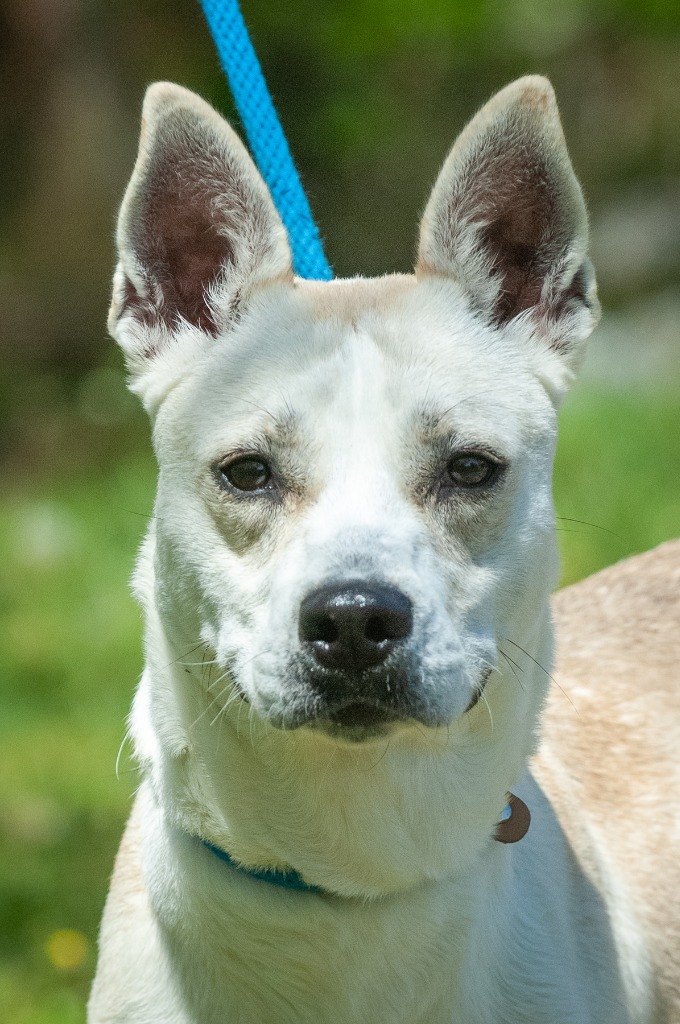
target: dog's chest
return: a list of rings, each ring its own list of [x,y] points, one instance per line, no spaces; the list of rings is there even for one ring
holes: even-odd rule
[[[314,894],[288,892],[264,883],[233,877],[233,869],[218,863],[216,874],[224,868],[223,893],[212,893],[210,900],[192,901],[192,912],[182,914],[166,933],[185,1004],[191,1007],[191,1021],[218,1022],[233,1019],[243,1024],[260,1024],[263,1020],[308,1024],[451,1024],[461,952],[457,930],[447,911],[447,895],[433,890],[416,901],[411,897],[368,904]]]

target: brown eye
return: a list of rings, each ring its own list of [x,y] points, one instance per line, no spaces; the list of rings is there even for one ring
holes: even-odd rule
[[[221,463],[217,468],[219,477],[233,489],[243,492],[254,492],[269,489],[272,485],[272,472],[268,464],[259,458],[248,456]]]
[[[492,483],[498,476],[502,467],[500,463],[486,456],[476,453],[464,453],[456,456],[448,463],[444,483],[444,487],[466,488],[470,489],[479,488]]]

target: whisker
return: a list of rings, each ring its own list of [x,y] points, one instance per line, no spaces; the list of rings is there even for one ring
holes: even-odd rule
[[[239,729],[240,731],[240,718],[242,713],[243,707],[243,703],[241,703],[238,710],[236,726],[236,734],[238,739],[240,735]]]
[[[190,729],[193,730],[204,717],[210,712],[213,707],[223,696],[228,690],[229,686],[227,685],[216,695],[191,724]]]
[[[216,756],[219,756],[219,753],[221,742],[222,727],[226,717],[226,704],[223,712],[219,719],[218,733],[216,747]]]
[[[229,704],[229,696],[222,706],[219,706],[217,712],[209,723],[209,728],[213,728],[220,718],[224,715]],[[229,687],[227,685],[212,702],[208,709],[206,707],[204,714],[214,706],[224,695],[228,691]],[[202,714],[197,721],[203,716]]]
[[[554,517],[559,521],[564,521],[587,526],[607,533],[621,540],[621,535],[603,526],[578,519],[560,516]]]
[[[226,712],[231,705],[240,697],[240,691],[234,689],[229,695],[222,707],[218,710],[217,714],[210,723],[211,729],[221,717],[226,717]],[[220,700],[229,689],[231,682],[223,689],[215,700]],[[214,705],[215,701],[212,702]]]
[[[579,717],[580,715],[576,706],[569,695],[550,672],[522,647],[509,638],[505,638],[506,642],[510,643],[516,648],[526,655],[540,670],[544,672],[549,679],[557,686],[572,706]]]
[[[162,519],[163,517],[158,516],[153,513],[147,513],[129,509],[121,506],[117,506],[119,510],[139,517],[142,517],[148,520],[153,519]]]
[[[212,699],[204,709],[193,722],[190,728],[194,728],[203,717],[209,712],[216,702],[222,698],[229,688],[231,681],[216,695]],[[226,671],[216,680],[214,685],[217,685],[225,679],[228,675],[228,671]],[[206,696],[209,695],[209,687],[206,692]]]
[[[209,646],[205,640],[198,643],[184,654],[175,659],[166,665],[155,671],[152,675],[153,678],[157,678],[160,673],[179,663],[183,663],[184,659],[194,653],[202,647]]]
[[[484,398],[488,397],[488,392],[477,392],[463,397],[443,411],[438,417],[439,422],[443,421],[448,415],[462,404],[466,402],[480,398]]]
[[[499,647],[499,652],[504,658],[506,660],[518,683],[523,690],[526,690],[526,688],[518,673],[517,669],[521,672],[521,668]]]
[[[521,667],[518,662],[513,659],[505,652],[499,646],[499,651],[506,659],[510,664],[520,671],[524,671]]]
[[[130,730],[128,728],[125,733],[117,754],[115,764],[115,771],[116,779],[120,780],[120,772],[119,770],[122,753],[125,746],[126,742],[132,738]],[[131,770],[137,770],[136,768]]]
[[[255,411],[263,413],[266,417],[273,421],[275,420],[274,415],[268,410],[262,406],[257,404],[254,402],[243,397],[240,397],[239,400],[242,404],[250,406],[250,408],[254,409]]]
[[[375,763],[369,767],[366,771],[367,772],[373,771],[380,763],[383,760],[387,753],[391,743],[391,739],[389,737],[382,753]]]
[[[202,718],[206,715],[232,686],[232,692],[224,704],[210,723],[211,729],[221,717],[226,717],[226,712],[231,704],[243,697],[242,692],[230,677],[229,683],[220,690],[192,724],[191,728],[195,727]],[[218,659],[203,664],[210,667],[206,689],[209,692],[217,686],[226,678],[231,676],[232,668],[227,668],[212,682],[210,678],[213,666],[218,663]],[[245,667],[257,658],[271,652],[268,650],[258,652],[241,664],[241,668]],[[253,707],[249,704],[249,716],[252,744],[252,719]],[[237,722],[237,736],[240,723],[240,710]],[[220,721],[220,733],[218,737],[218,747],[222,726],[222,721]],[[194,663],[198,666],[203,663]]]
[[[239,664],[239,669],[243,670],[242,669],[249,665],[255,660],[260,657],[271,653],[271,649],[267,649],[257,652],[248,659],[244,661]]]
[[[481,691],[480,697],[483,701],[487,709],[488,714],[490,719],[491,727],[491,731],[494,732],[494,721],[492,712],[488,701],[485,694],[484,690]]]
[[[252,704],[249,704],[248,720],[249,722],[249,736],[251,748],[254,754],[255,752],[255,746],[253,736],[253,726],[254,708]]]

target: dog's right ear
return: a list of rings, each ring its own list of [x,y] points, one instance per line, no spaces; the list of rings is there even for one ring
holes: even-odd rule
[[[593,271],[587,256],[588,226],[584,201],[568,156],[553,90],[547,79],[532,75],[509,85],[488,102],[463,131],[446,160],[426,208],[421,226],[418,273],[449,276],[459,283],[479,317],[498,330],[517,320],[539,345],[551,350],[570,372],[578,365],[585,340],[600,317]]]
[[[170,357],[176,368],[226,329],[256,287],[275,280],[292,279],[291,254],[286,232],[266,186],[240,140],[224,119],[194,93],[170,83],[156,83],[148,89],[144,103],[138,158],[120,212],[117,234],[119,261],[114,278],[113,298],[108,322],[110,332],[124,350],[134,389],[139,392],[148,408],[156,406],[170,382],[167,372],[165,386],[157,379],[156,364]]]

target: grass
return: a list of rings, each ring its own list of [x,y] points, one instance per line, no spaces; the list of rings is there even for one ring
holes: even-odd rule
[[[558,522],[562,565],[562,585],[569,584],[625,557],[648,549],[680,533],[680,398],[677,392],[628,394],[590,390],[582,386],[569,398],[561,415],[561,430],[554,476],[555,503],[558,516],[566,518]],[[564,521],[581,519],[583,523]]]
[[[83,1006],[94,965],[96,932],[108,878],[135,777],[128,772],[116,780],[114,767],[134,686],[141,668],[141,619],[127,587],[135,553],[146,520],[132,512],[150,510],[153,492],[153,468],[149,456],[122,460],[103,475],[65,481],[46,494],[36,485],[3,501],[0,555],[4,569],[0,583],[0,613],[4,619],[0,647],[4,672],[0,684],[2,758],[0,768],[0,1003],[12,1024],[69,1024],[83,1020]]]
[[[96,933],[115,852],[136,778],[125,758],[119,781],[113,771],[133,690],[141,668],[141,621],[127,586],[135,554],[152,503],[154,471],[149,454],[114,459],[105,470],[65,479],[47,491],[36,478],[0,498],[0,606],[1,628],[0,731],[3,755],[0,761],[0,1004],[12,1024],[82,1024],[87,991],[94,968]],[[680,520],[680,411],[676,394],[663,397],[602,395],[582,388],[564,408],[555,482],[565,583],[677,534]]]

